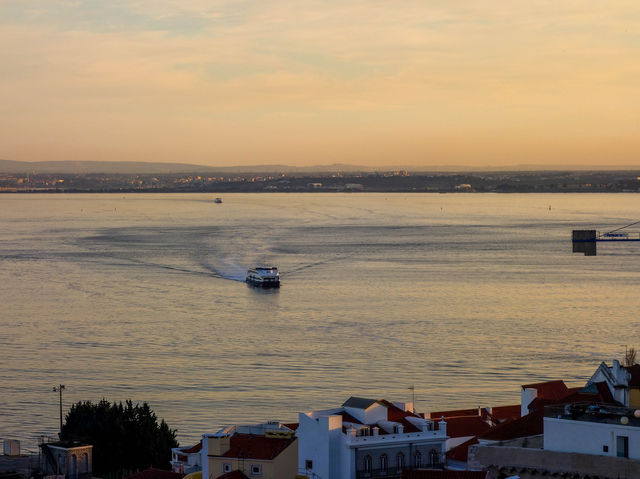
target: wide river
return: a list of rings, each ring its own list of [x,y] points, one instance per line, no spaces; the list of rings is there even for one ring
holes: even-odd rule
[[[639,347],[640,243],[600,244],[596,258],[571,253],[570,235],[573,228],[596,228],[604,232],[640,219],[640,203],[636,194],[227,194],[220,205],[209,194],[0,195],[0,438],[22,439],[24,448],[32,448],[40,434],[55,436],[59,424],[58,397],[51,387],[64,383],[64,410],[80,400],[144,400],[177,431],[181,444],[189,444],[222,425],[270,420],[296,421],[297,412],[338,406],[351,395],[411,401],[410,385],[414,384],[418,411],[518,403],[521,383],[563,378],[571,385],[583,384],[603,360],[622,359],[626,345]],[[256,290],[242,283],[247,267],[264,262],[280,267],[283,287],[269,291]]]

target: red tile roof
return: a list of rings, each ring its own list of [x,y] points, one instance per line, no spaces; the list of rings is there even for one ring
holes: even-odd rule
[[[549,381],[525,385],[522,385],[522,389],[537,389],[537,398],[552,399],[556,400],[566,396],[569,391],[563,380],[555,380],[553,381]]]
[[[486,479],[487,475],[487,471],[464,471],[442,470],[422,470],[419,469],[415,470],[404,470],[402,473],[402,479]]]
[[[511,405],[491,407],[490,416],[494,421],[499,422],[503,422],[507,420],[516,419],[521,417],[521,406],[519,404]]]
[[[244,473],[239,470],[236,470],[229,472],[217,477],[216,479],[248,479],[248,478]]]
[[[590,385],[584,388],[574,388],[568,389],[568,394],[563,397],[558,399],[542,398],[536,398],[530,403],[528,407],[530,411],[541,410],[546,406],[551,405],[558,405],[582,402],[604,404],[617,404],[605,382],[598,382]]]
[[[201,451],[202,447],[202,441],[199,442],[199,443],[191,447],[186,449],[182,449],[181,452],[184,454],[191,454],[196,453]]]
[[[626,367],[625,369],[631,374],[631,378],[629,382],[629,386],[633,388],[640,388],[640,365],[635,365]]]
[[[449,450],[446,454],[446,458],[456,461],[464,462],[466,463],[468,459],[468,449],[471,445],[478,444],[479,440],[475,437]]]
[[[430,419],[435,419],[439,420],[444,416],[445,418],[453,416],[459,417],[460,416],[479,416],[478,412],[478,408],[472,408],[470,409],[452,410],[446,411],[442,411],[432,412],[428,414]]]
[[[518,419],[508,421],[493,428],[483,435],[478,438],[494,441],[499,441],[531,436],[538,435],[543,433],[543,409],[539,409]]]
[[[489,408],[482,407],[479,414],[478,408],[456,410],[432,412],[428,414],[429,418],[436,420],[440,420],[444,415],[445,419],[449,417],[473,416],[492,419],[496,423],[503,422],[509,419],[515,419],[520,417],[521,407],[519,404],[517,405],[497,406]]]
[[[298,429],[299,425],[299,423],[284,423],[283,425],[294,431],[295,431]]]
[[[597,387],[599,396],[600,396],[601,402],[611,403],[618,402],[614,398],[609,388],[605,381],[595,383],[596,387]]]
[[[256,435],[236,433],[230,439],[230,449],[221,456],[226,457],[232,457],[236,458],[240,457],[247,458],[267,460],[273,459],[296,440],[296,438],[275,438]]]
[[[185,475],[178,473],[174,472],[150,467],[147,469],[127,477],[127,479],[181,479]]]
[[[454,438],[468,436],[475,436],[486,433],[491,427],[488,423],[479,416],[461,416],[459,417],[454,417],[444,418],[447,424],[446,428],[447,436]]]
[[[420,430],[405,418],[410,417],[418,418],[423,419],[419,415],[399,408],[390,402],[386,400],[379,400],[378,402],[386,406],[387,408],[387,421],[397,422],[403,425],[403,430],[405,433],[414,432],[419,432]]]

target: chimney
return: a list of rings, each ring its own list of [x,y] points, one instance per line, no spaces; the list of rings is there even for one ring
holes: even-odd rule
[[[439,430],[445,435],[447,434],[446,430],[447,428],[447,424],[444,418],[442,415],[441,420],[438,424],[439,424]]]
[[[219,436],[208,436],[208,455],[221,456],[225,453],[230,449],[230,435],[223,435]]]

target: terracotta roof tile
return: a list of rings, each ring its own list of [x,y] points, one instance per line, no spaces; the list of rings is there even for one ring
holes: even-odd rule
[[[178,473],[174,472],[150,467],[147,469],[127,477],[127,479],[180,479],[185,475]]]
[[[625,369],[631,374],[631,378],[629,382],[629,386],[633,388],[640,388],[640,365],[635,365],[626,367]]]
[[[444,416],[446,418],[451,417],[470,416],[481,417],[484,419],[490,418],[497,423],[502,422],[508,419],[514,419],[520,417],[521,407],[519,404],[515,405],[497,406],[489,408],[484,407],[480,408],[480,414],[478,414],[478,408],[444,411],[439,411],[428,413],[429,419],[438,420]]]
[[[446,430],[448,436],[454,438],[468,436],[475,436],[486,433],[491,427],[488,423],[479,416],[461,416],[459,417],[453,417],[445,418],[447,425]]]
[[[490,416],[494,421],[498,422],[502,422],[507,420],[516,419],[521,417],[521,407],[520,403],[515,405],[497,406],[491,408]]]
[[[419,415],[412,412],[401,409],[396,406],[390,402],[386,400],[380,400],[379,402],[387,407],[387,421],[397,422],[403,425],[403,429],[405,433],[412,432],[419,432],[420,430],[405,418],[409,417],[422,418]]]
[[[478,438],[494,441],[500,441],[543,434],[543,408],[532,412],[518,419],[508,421],[493,428],[483,435]]]
[[[468,449],[471,445],[478,444],[478,440],[476,436],[459,445],[451,449],[446,453],[446,457],[449,459],[466,463],[468,459]]]
[[[574,388],[568,389],[568,394],[563,397],[558,399],[544,398],[536,398],[530,403],[528,407],[530,411],[541,410],[546,406],[567,404],[581,402],[585,403],[612,404],[619,404],[613,397],[608,387],[605,382],[599,382],[590,384],[582,388]]]
[[[445,418],[453,416],[457,417],[462,416],[479,416],[478,412],[478,408],[473,408],[469,409],[454,410],[444,411],[438,411],[429,413],[429,418],[434,419],[440,419],[444,416]]]
[[[186,449],[182,449],[181,452],[185,454],[190,454],[200,452],[202,448],[202,441],[199,442],[199,443],[191,447]]]
[[[537,398],[554,399],[559,399],[567,395],[569,391],[563,380],[555,380],[553,381],[549,381],[525,385],[522,385],[522,389],[537,389]]]
[[[595,383],[597,387],[599,395],[603,402],[609,403],[613,403],[618,402],[614,398],[609,388],[605,381]]]
[[[275,438],[256,435],[236,433],[230,439],[230,449],[223,454],[222,457],[237,457],[267,460],[273,459],[296,440],[296,438]]]
[[[236,470],[229,472],[217,477],[216,479],[248,479],[248,478],[244,473],[239,470]]]

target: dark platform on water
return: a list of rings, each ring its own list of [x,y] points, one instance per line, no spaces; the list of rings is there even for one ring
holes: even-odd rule
[[[573,230],[572,235],[573,253],[584,253],[585,256],[597,256],[597,242],[640,242],[640,236],[637,238],[633,238],[625,233],[615,233],[611,232],[598,235],[596,230]]]

